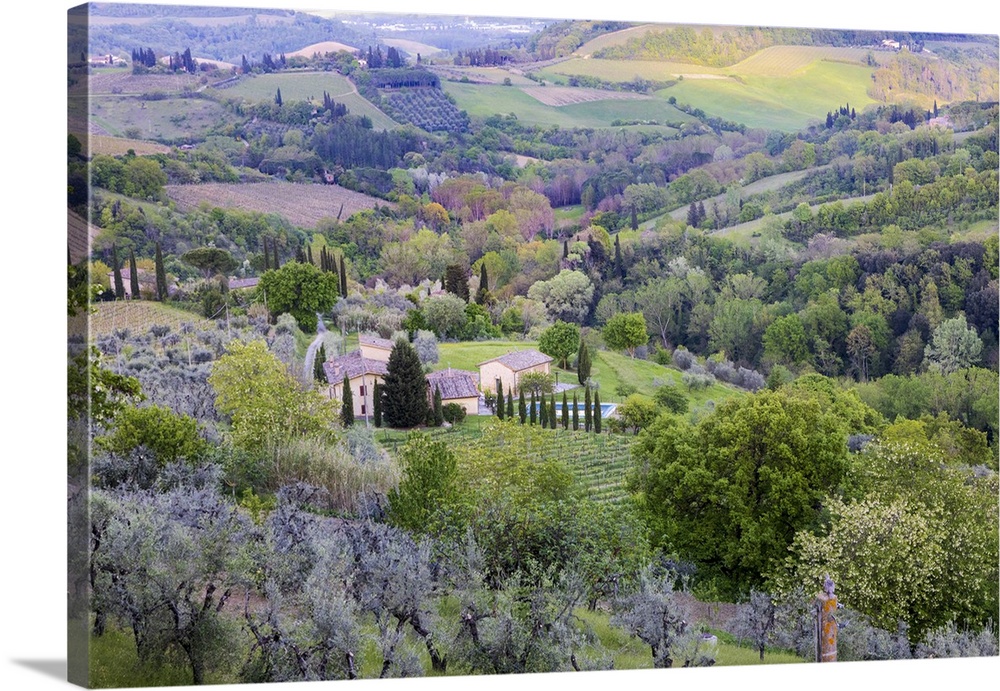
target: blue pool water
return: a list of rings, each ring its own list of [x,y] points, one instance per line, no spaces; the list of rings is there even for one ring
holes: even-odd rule
[[[617,403],[601,403],[601,418],[606,419],[613,414],[617,407]],[[579,419],[583,420],[585,416],[585,407],[584,403],[578,401],[577,407]],[[557,420],[561,420],[562,410],[561,402],[556,401],[556,410]],[[572,416],[572,404],[570,401],[569,406],[569,412]]]

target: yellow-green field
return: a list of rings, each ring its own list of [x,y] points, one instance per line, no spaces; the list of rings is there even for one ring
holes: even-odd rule
[[[656,93],[663,98],[674,97],[679,102],[700,108],[708,114],[751,126],[794,131],[822,118],[837,106],[849,103],[859,109],[873,102],[866,92],[871,80],[871,68],[863,64],[867,49],[799,46],[775,46],[761,51],[732,66],[721,68],[666,61],[605,60],[579,57],[552,65],[538,72],[539,77],[555,83],[565,83],[569,76],[590,76],[613,82],[623,82],[639,78],[656,81],[680,80],[676,85]]]
[[[673,87],[657,93],[664,97],[673,96],[679,101],[700,108],[711,115],[742,123],[750,127],[772,128],[793,131],[824,119],[826,113],[847,102],[859,110],[873,101],[866,94],[870,71],[867,67],[820,61],[805,68],[797,75],[790,77],[748,76],[738,81],[734,79],[716,80],[684,80]]]
[[[354,86],[347,78],[334,72],[290,72],[284,72],[258,75],[242,80],[236,85],[221,92],[225,97],[237,97],[256,102],[268,102],[274,99],[277,91],[280,87],[283,102],[307,100],[320,104],[325,90],[337,103],[344,103],[352,114],[369,116],[376,130],[390,129],[398,126],[395,122],[370,102],[359,95]]]

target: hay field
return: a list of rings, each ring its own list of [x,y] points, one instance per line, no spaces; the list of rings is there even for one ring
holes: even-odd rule
[[[158,143],[145,140],[116,137],[95,134],[91,134],[87,139],[88,148],[87,155],[100,154],[114,156],[124,155],[131,149],[137,155],[148,155],[160,153],[167,153],[171,151],[170,147]]]
[[[339,212],[342,221],[355,212],[380,206],[393,206],[388,202],[334,185],[302,184],[281,181],[239,184],[211,183],[192,185],[167,185],[166,193],[182,210],[186,211],[205,203],[212,207],[243,209],[282,216],[294,225],[304,228],[313,228],[322,218],[336,218]]]
[[[441,48],[428,44],[406,39],[379,37],[378,43],[388,46],[393,47],[406,53],[415,59],[416,55],[420,54],[422,59],[444,51]]]
[[[311,58],[315,54],[335,53],[341,51],[347,51],[353,53],[357,51],[357,48],[335,41],[326,41],[312,44],[293,52],[286,53],[286,58],[297,57]]]

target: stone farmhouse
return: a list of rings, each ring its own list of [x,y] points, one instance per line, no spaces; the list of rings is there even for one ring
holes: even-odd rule
[[[499,382],[504,392],[511,390],[515,396],[519,393],[518,385],[521,377],[528,372],[540,372],[546,374],[550,374],[550,364],[554,358],[532,349],[511,352],[496,358],[479,363],[479,379],[482,389],[490,388],[495,391]]]
[[[331,399],[342,400],[344,395],[343,389],[345,373],[348,379],[351,390],[355,417],[366,417],[373,412],[373,396],[375,383],[383,381],[387,370],[385,361],[366,357],[360,349],[344,355],[328,359],[323,365],[328,383],[328,395]]]
[[[391,340],[369,335],[363,334],[359,336],[359,345],[361,354],[363,357],[384,362],[388,362],[394,344]]]

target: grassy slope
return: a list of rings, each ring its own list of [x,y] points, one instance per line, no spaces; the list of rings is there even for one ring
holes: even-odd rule
[[[621,398],[615,394],[616,388],[622,384],[634,385],[641,393],[652,396],[660,385],[671,383],[681,387],[688,397],[692,409],[703,406],[710,400],[718,404],[730,398],[743,395],[740,390],[719,384],[697,391],[687,391],[681,381],[681,371],[663,366],[651,361],[630,358],[626,355],[606,350],[594,354],[592,376],[600,388],[602,402],[618,402]],[[484,341],[476,342],[443,343],[439,345],[439,361],[433,366],[437,371],[449,367],[477,372],[479,363],[514,350],[536,348],[538,343],[519,341]],[[577,372],[553,367],[561,383],[577,383]]]
[[[752,127],[769,127],[790,131],[799,129],[812,122],[821,120],[825,114],[839,104],[848,103],[859,109],[872,102],[866,93],[871,68],[820,60],[791,77],[779,77],[750,75],[742,77],[743,83],[734,79],[716,80],[684,80],[673,87],[657,93],[665,98],[673,95],[678,101],[701,108],[709,114],[740,122]]]
[[[443,89],[455,98],[459,108],[464,110],[472,117],[485,117],[499,113],[515,113],[520,122],[531,125],[592,128],[610,126],[615,119],[635,120],[679,121],[690,118],[662,100],[612,100],[583,103],[557,107],[545,105],[517,88],[492,85],[443,82]]]
[[[864,51],[860,49],[822,47],[777,46],[763,50],[735,65],[723,68],[702,66],[675,62],[599,60],[578,58],[558,63],[540,71],[538,76],[560,82],[568,75],[590,75],[613,81],[627,81],[636,77],[664,81],[686,76],[678,85],[657,93],[664,98],[674,97],[679,101],[701,108],[710,115],[741,122],[750,126],[795,130],[823,117],[831,108],[844,103],[860,108],[872,102],[866,93],[872,69],[858,63]]]
[[[352,84],[347,78],[332,72],[280,72],[268,74],[257,75],[250,79],[242,80],[237,85],[223,91],[223,96],[236,96],[253,101],[273,101],[278,89],[281,89],[283,101],[308,100],[321,104],[324,90],[338,103],[344,103],[353,115],[369,115],[376,130],[395,128],[397,124],[370,102],[356,93]]]
[[[210,100],[173,98],[140,102],[136,97],[120,96],[93,97],[89,111],[94,122],[113,136],[123,136],[127,128],[136,128],[145,140],[171,140],[188,137],[198,139],[210,128],[226,122],[235,122],[236,118],[221,105]]]

